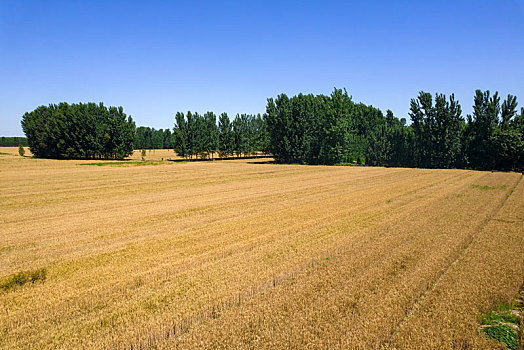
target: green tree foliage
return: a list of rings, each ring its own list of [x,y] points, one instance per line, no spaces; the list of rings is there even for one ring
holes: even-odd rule
[[[480,90],[476,90],[473,109],[473,116],[468,115],[468,127],[466,131],[466,136],[465,143],[468,165],[475,168],[486,169],[494,168],[495,164],[496,152],[492,137],[499,123],[500,101],[497,91],[492,97],[489,90],[484,92]]]
[[[175,117],[174,136],[174,150],[180,156],[189,158],[198,157],[202,159],[213,157],[217,151],[222,158],[236,154],[237,156],[250,155],[260,151],[267,152],[268,146],[268,136],[264,118],[260,115],[240,114],[231,122],[227,114],[223,113],[219,116],[218,125],[216,115],[212,112],[208,112],[203,115],[196,113],[187,112],[186,116],[182,113],[178,112]]]
[[[473,115],[468,115],[468,124],[465,132],[464,143],[466,163],[470,168],[485,169],[524,169],[524,138],[521,108],[521,116],[517,115],[517,100],[515,96],[508,95],[501,108],[498,92],[492,95],[489,90],[485,91],[477,90],[474,98]]]
[[[168,129],[163,130],[163,129],[156,130],[153,128],[141,126],[136,129],[135,149],[170,149],[174,147],[173,142],[173,136],[170,130]]]
[[[496,92],[492,97],[489,92],[477,91],[474,100],[474,113],[465,120],[461,115],[461,107],[453,94],[447,99],[445,95],[420,92],[417,98],[411,100],[410,115],[413,123],[407,127],[405,118],[397,119],[389,109],[385,117],[379,109],[361,103],[355,104],[345,90],[335,89],[330,96],[298,95],[290,98],[284,94],[268,99],[265,118],[269,140],[268,149],[280,163],[333,164],[347,162],[365,163],[372,165],[436,168],[471,167],[481,169],[522,169],[524,156],[524,108],[518,116],[516,96],[509,95],[500,107],[500,99]]]
[[[412,127],[407,127],[405,118],[399,119],[395,118],[392,111],[388,110],[386,114],[386,135],[387,139],[386,146],[386,161],[383,165],[399,167],[401,166],[406,167],[411,167],[415,166],[414,159],[414,135]]]
[[[368,106],[362,103],[358,103],[355,107],[353,115],[350,119],[352,121],[350,149],[354,149],[350,155],[353,160],[360,160],[370,165],[385,165],[390,155],[387,134],[387,122],[380,110],[372,106]]]
[[[447,168],[460,166],[462,162],[461,155],[461,135],[464,128],[464,120],[461,116],[461,108],[459,103],[454,98],[453,93],[447,101],[446,96],[442,94],[435,94],[435,105],[430,93],[420,92],[418,98],[411,100],[410,114],[413,124],[413,129],[415,141],[415,166],[434,168]]]
[[[465,167],[480,169],[524,169],[524,107],[518,113],[517,97],[510,95],[501,103],[497,91],[493,95],[488,91],[477,90],[474,97],[473,114],[463,118],[460,104],[453,95],[431,94],[421,91],[417,97],[411,100],[410,109],[411,125],[407,125],[405,118],[397,119],[389,109],[384,116],[380,110],[372,106],[354,102],[345,89],[334,89],[330,96],[298,94],[292,97],[282,94],[267,100],[266,113],[262,115],[238,114],[232,120],[223,112],[218,118],[212,111],[201,115],[195,112],[176,113],[173,131],[143,127],[135,129],[131,118],[126,118],[122,108],[106,107],[92,103],[73,105],[62,103],[58,105],[42,106],[23,116],[22,125],[28,138],[0,138],[0,146],[28,145],[37,157],[72,158],[121,158],[131,153],[134,146],[139,149],[173,148],[180,157],[205,159],[212,157],[217,153],[222,157],[251,155],[260,152],[273,155],[277,162],[288,163],[321,164],[354,163],[385,166],[440,168]]]
[[[18,152],[21,157],[24,157],[25,153],[24,147],[20,144],[18,148]]]
[[[324,122],[327,112],[329,98],[324,96],[304,95],[300,94],[290,99],[286,94],[280,94],[275,100],[269,98],[265,116],[268,141],[268,150],[278,162],[287,163],[303,163],[318,164],[321,152],[328,153],[331,146],[326,138],[327,134],[333,135],[334,130],[325,128]]]
[[[222,113],[219,118],[218,127],[218,138],[219,136],[218,145],[218,151],[220,157],[227,157],[232,155],[234,151],[235,147],[235,143],[233,131],[231,122],[227,114],[228,113]]]
[[[20,145],[25,146],[23,147],[28,147],[29,145],[26,137],[7,137],[3,136],[1,137],[0,138],[0,147],[16,147]]]
[[[120,159],[132,154],[135,136],[135,125],[131,117],[126,116],[122,107],[106,107],[101,103],[73,104],[61,103],[57,105],[41,106],[23,115],[21,125],[27,137],[31,152],[37,157],[67,159],[105,158],[110,159]]]
[[[250,127],[251,126],[252,116],[245,114],[237,114],[235,118],[232,123],[233,127],[234,147],[235,152],[237,156],[246,155],[250,154],[253,148],[253,144],[252,131]]]
[[[218,147],[219,135],[218,128],[216,122],[216,115],[212,112],[206,112],[202,119],[202,133],[200,136],[203,141],[202,148],[201,157],[205,159],[205,158],[214,157],[214,153],[218,151]]]
[[[189,143],[188,126],[184,114],[178,111],[175,116],[175,125],[173,131],[173,146],[174,150],[179,156],[184,157],[189,157]]]
[[[267,125],[265,121],[265,115],[257,114],[252,121],[254,151],[260,151],[266,154],[269,152],[269,134],[267,130]]]
[[[320,148],[318,158],[319,164],[332,164],[352,161],[353,157],[360,157],[360,153],[362,144],[357,132],[356,111],[355,105],[346,91],[335,89],[331,95],[331,98],[327,100],[325,113],[320,117],[324,116],[320,119],[321,131]]]
[[[355,104],[345,90],[335,89],[330,96],[318,95],[298,95],[290,98],[284,94],[278,96],[275,100],[269,98],[266,110],[266,126],[269,137],[269,150],[278,162],[289,163],[328,164],[368,160],[370,164],[382,164],[386,162],[389,152],[388,146],[386,121],[379,109],[361,104]]]
[[[179,156],[191,158],[195,157],[199,157],[203,159],[211,157],[218,149],[218,143],[219,139],[218,128],[216,124],[216,116],[213,112],[208,112],[203,115],[197,113],[187,112],[186,117],[182,112],[177,112],[175,118],[175,123],[173,135],[174,149]]]
[[[198,150],[201,143],[198,139],[200,133],[198,129],[200,126],[198,122],[198,114],[193,115],[189,110],[187,113],[187,123],[186,121],[187,129],[187,136],[188,154],[191,159],[198,154]]]

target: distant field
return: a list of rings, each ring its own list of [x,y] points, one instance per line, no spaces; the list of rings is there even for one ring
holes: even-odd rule
[[[177,157],[175,152],[171,149],[158,149],[154,150],[146,150],[146,153],[145,160],[160,160],[177,159],[180,157]],[[135,160],[141,160],[141,151],[139,150],[135,150],[132,156],[128,158]]]
[[[155,149],[157,150],[151,149],[153,150],[146,150],[145,160],[152,161],[168,160],[169,158],[174,159],[178,159],[178,158],[173,150],[165,149]],[[0,155],[18,155],[18,147],[0,147]],[[140,161],[142,157],[141,154],[141,150],[135,150],[132,155],[127,159],[132,160]],[[32,156],[31,152],[30,152],[28,147],[24,147],[26,153],[25,156]]]
[[[0,148],[0,348],[100,349],[229,348],[332,348],[393,349],[504,348],[479,333],[479,317],[502,302],[510,302],[524,282],[524,182],[520,173],[364,167],[277,165],[260,160],[183,163],[161,162],[174,155],[173,151],[152,151],[142,166],[91,166],[92,161],[61,161],[18,157],[17,148]],[[132,162],[140,161],[140,152],[135,152]]]

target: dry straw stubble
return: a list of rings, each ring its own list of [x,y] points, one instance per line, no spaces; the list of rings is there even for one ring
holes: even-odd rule
[[[231,347],[407,347],[449,345],[454,333],[447,309],[438,307],[456,296],[441,295],[441,286],[450,293],[469,288],[467,276],[457,276],[458,265],[480,263],[500,251],[507,238],[515,251],[522,250],[520,205],[523,201],[519,174],[445,170],[289,166],[239,161],[176,164],[166,163],[138,167],[82,166],[83,161],[55,161],[5,156],[0,159],[2,230],[0,245],[0,276],[46,267],[47,280],[0,294],[0,329],[3,335],[0,347],[94,348],[155,346],[160,348]],[[489,277],[504,273],[505,279],[488,279],[463,301],[468,319],[474,319],[494,300],[508,297],[522,278],[516,275],[523,258],[513,254],[510,263],[482,269]],[[424,310],[432,310],[433,328],[441,330],[442,337],[432,344]],[[489,345],[482,337],[458,329],[471,344]],[[489,191],[474,188],[474,184],[497,188]]]

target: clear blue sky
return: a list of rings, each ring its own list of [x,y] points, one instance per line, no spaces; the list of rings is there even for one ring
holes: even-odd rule
[[[264,113],[267,98],[282,93],[293,95],[299,93],[329,94],[334,87],[346,87],[355,101],[373,105],[383,110],[391,109],[397,117],[407,117],[410,99],[420,91],[454,93],[461,103],[464,113],[470,113],[475,88],[497,90],[503,95],[511,93],[519,98],[520,106],[524,105],[524,1],[506,0],[432,1],[147,1],[47,1],[0,0],[0,136],[22,136],[20,122],[22,114],[39,106],[61,102],[103,102],[107,105],[123,106],[126,113],[132,115],[137,124],[161,128],[172,128],[175,111],[226,112],[231,116],[237,113]]]

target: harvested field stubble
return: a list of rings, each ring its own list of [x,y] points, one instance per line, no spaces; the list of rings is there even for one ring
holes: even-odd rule
[[[478,333],[478,318],[497,302],[510,300],[522,284],[524,265],[523,215],[524,189],[520,174],[467,171],[276,165],[253,161],[230,161],[125,167],[79,166],[84,161],[56,161],[4,156],[0,158],[1,190],[0,278],[22,272],[46,268],[46,280],[0,292],[0,348],[136,348],[152,346],[159,348],[239,348],[254,347],[321,348],[456,348],[462,346],[489,348],[495,344]]]

